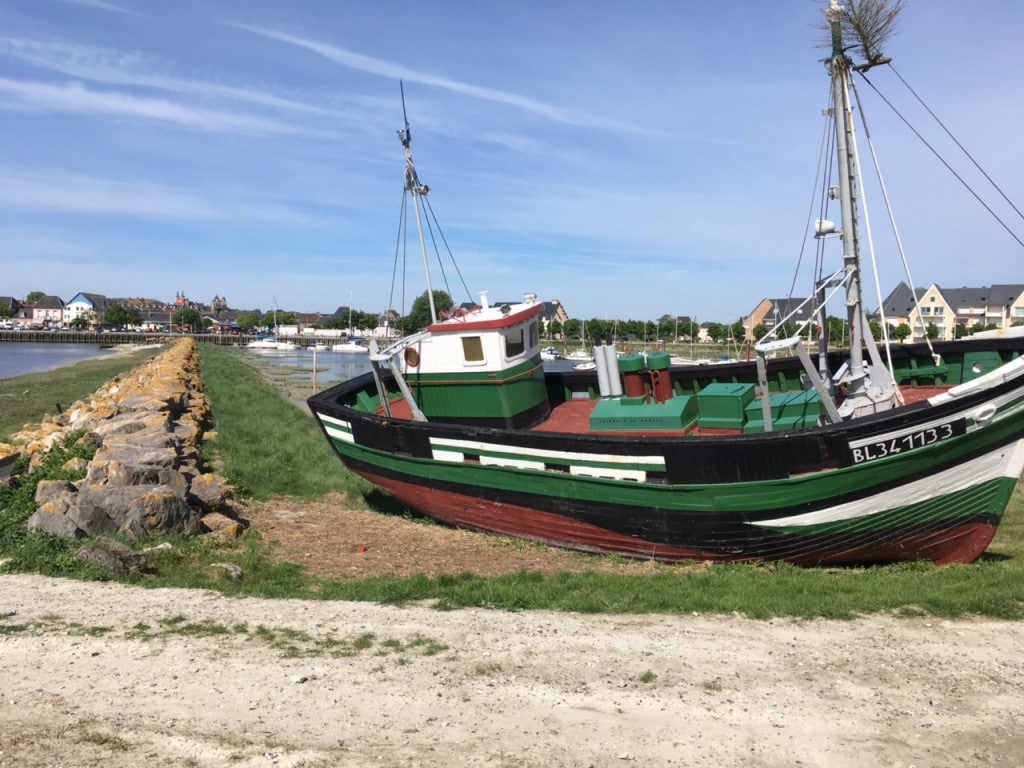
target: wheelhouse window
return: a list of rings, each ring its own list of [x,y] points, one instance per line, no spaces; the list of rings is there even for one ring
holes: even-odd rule
[[[529,326],[529,344],[531,348],[538,347],[540,338],[539,333],[539,323],[535,321]]]
[[[466,362],[484,362],[484,355],[481,337],[477,336],[462,337],[462,342],[464,358]]]
[[[524,334],[523,328],[517,328],[508,332],[505,336],[505,354],[506,358],[510,358],[521,355],[525,349]]]

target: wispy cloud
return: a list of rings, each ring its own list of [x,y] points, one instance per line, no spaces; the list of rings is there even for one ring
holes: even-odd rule
[[[135,11],[101,0],[61,0],[64,4],[83,6],[111,12],[136,15]]]
[[[503,91],[479,86],[414,70],[405,66],[297,36],[252,26],[237,25],[241,29],[311,51],[333,62],[348,68],[370,74],[433,86],[476,98],[516,107],[539,114],[556,121],[574,124],[584,121],[583,116],[558,107]]]
[[[93,90],[78,82],[57,84],[0,78],[0,94],[6,94],[7,100],[0,102],[0,109],[15,111],[30,111],[117,115],[171,123],[202,131],[242,133],[263,136],[268,135],[309,133],[308,129],[271,118],[186,106],[163,99],[132,96],[128,94]]]
[[[229,100],[263,106],[290,112],[338,116],[336,111],[278,96],[267,92],[198,80],[177,78],[151,73],[163,65],[160,60],[134,53],[127,53],[88,46],[21,39],[9,39],[0,44],[0,49],[8,55],[44,70],[61,73],[77,79],[110,85],[148,88],[185,95],[206,100]]]
[[[469,97],[518,109],[541,116],[549,120],[570,125],[587,126],[630,133],[650,135],[656,132],[647,128],[611,121],[589,114],[560,107],[513,93],[419,71],[400,64],[369,56],[313,40],[264,28],[239,24],[238,28],[313,52],[339,65],[368,74],[422,84],[443,89]]]
[[[275,223],[324,229],[329,223],[286,206],[246,200],[233,194],[222,198],[197,194],[170,186],[144,182],[124,181],[73,173],[40,170],[32,172],[0,168],[7,183],[0,186],[0,205],[3,209],[33,212],[56,212],[89,215],[115,215],[120,217],[203,222],[219,221]]]

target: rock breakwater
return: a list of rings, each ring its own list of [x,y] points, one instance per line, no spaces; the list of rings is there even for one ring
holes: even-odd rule
[[[36,489],[37,511],[27,520],[29,529],[78,538],[117,534],[140,538],[168,533],[195,534],[213,529],[240,532],[242,526],[232,511],[233,491],[221,476],[203,471],[200,450],[203,441],[215,436],[206,430],[212,410],[203,390],[197,345],[193,339],[181,339],[170,348],[127,373],[113,378],[86,400],[78,402],[37,425],[29,425],[13,436],[17,446],[0,446],[0,454],[17,451],[30,456],[30,469],[36,467],[47,452],[74,435],[97,446],[92,461],[79,460],[71,469],[84,470],[84,478],[78,481],[40,480]]]

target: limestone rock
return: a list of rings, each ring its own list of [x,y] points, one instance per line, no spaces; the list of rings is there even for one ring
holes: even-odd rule
[[[80,457],[76,457],[71,459],[70,459],[62,465],[62,469],[70,473],[79,474],[84,474],[87,470],[90,464],[86,460]]]
[[[129,573],[139,573],[144,570],[146,562],[144,555],[135,551],[115,540],[103,538],[94,540],[79,550],[75,555],[76,559],[95,564],[113,575],[125,575]]]
[[[202,474],[192,478],[189,489],[189,498],[205,512],[216,512],[222,510],[225,506],[227,501],[234,498],[233,490],[225,484],[222,478],[214,474]]]
[[[215,534],[220,538],[228,540],[241,537],[248,526],[244,522],[217,512],[212,512],[201,517],[201,524],[205,532],[210,532]]]
[[[37,504],[42,504],[55,501],[60,495],[74,494],[77,489],[72,483],[62,480],[41,480],[36,487],[34,498]]]
[[[166,533],[195,534],[204,530],[200,515],[228,510],[233,491],[220,477],[201,473],[199,449],[210,414],[210,404],[202,390],[197,347],[193,339],[185,339],[128,373],[111,380],[87,400],[75,403],[63,414],[45,419],[41,425],[27,425],[15,438],[25,444],[18,449],[31,456],[30,467],[38,466],[48,451],[73,431],[86,430],[86,439],[99,447],[92,461],[67,464],[69,471],[84,472],[85,479],[75,485],[56,481],[40,482],[36,498],[38,509],[28,522],[31,529],[71,536],[97,536],[117,532],[141,538]],[[99,554],[86,557],[104,558]]]
[[[70,494],[55,500],[42,503],[27,521],[26,525],[29,530],[72,538],[83,538],[86,534],[73,519],[68,516]]]
[[[244,575],[242,569],[237,565],[230,563],[213,563],[208,567],[222,570],[231,581],[237,582],[241,582]]]

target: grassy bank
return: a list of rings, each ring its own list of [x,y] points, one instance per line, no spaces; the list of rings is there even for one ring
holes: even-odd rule
[[[87,398],[104,383],[117,375],[133,368],[156,354],[152,348],[121,353],[85,360],[47,372],[29,374],[11,379],[0,380],[0,440],[5,440],[28,423],[39,423],[45,414],[55,412],[57,403],[65,408],[75,401]]]
[[[205,390],[213,405],[214,420],[212,426],[218,436],[209,444],[208,453],[242,495],[261,501],[275,495],[311,499],[330,493],[342,493],[357,501],[369,487],[345,471],[334,455],[312,417],[295,406],[261,376],[240,350],[201,344],[200,353]]]
[[[783,564],[624,568],[621,574],[591,572],[547,577],[523,571],[494,579],[455,574],[434,578],[376,578],[333,581],[308,576],[298,565],[272,563],[265,543],[253,532],[237,543],[225,543],[210,537],[173,541],[173,550],[149,556],[150,572],[134,579],[145,585],[211,588],[231,594],[291,598],[364,600],[377,602],[432,601],[440,608],[483,606],[509,610],[538,609],[587,612],[738,613],[749,616],[848,617],[885,611],[903,615],[1024,617],[1024,494],[1019,486],[993,545],[977,564],[939,568],[919,563],[867,568],[803,569]],[[359,505],[367,486],[343,470],[310,416],[285,399],[238,351],[206,346],[201,350],[204,384],[213,405],[217,438],[208,446],[206,459],[218,464],[228,479],[252,499],[282,494],[312,500],[328,493],[344,493]],[[0,558],[10,559],[0,570],[27,570],[89,578],[100,575],[72,558],[76,542],[25,533],[23,523],[33,508],[29,482],[0,492]],[[19,420],[35,421],[56,402],[72,401],[71,386],[81,386],[78,366],[46,375],[46,395],[22,406],[35,414]],[[229,582],[210,563],[228,561],[240,565],[246,576],[240,583]],[[39,476],[61,476],[64,456],[57,452]],[[30,391],[23,376],[13,382],[14,391]],[[131,367],[128,358],[118,358],[124,368]],[[95,386],[114,374],[108,371]]]

